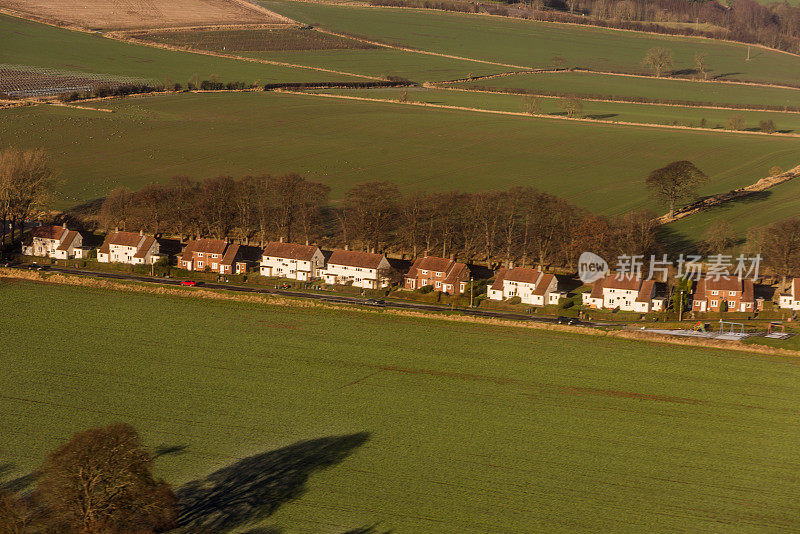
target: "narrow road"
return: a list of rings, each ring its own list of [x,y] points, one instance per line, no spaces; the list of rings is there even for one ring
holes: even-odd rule
[[[218,283],[210,283],[201,282],[200,287],[212,289],[246,293],[268,294],[316,300],[333,303],[363,306],[374,308],[389,308],[419,311],[446,312],[455,312],[478,317],[495,318],[554,324],[560,322],[558,317],[536,316],[516,313],[482,310],[466,308],[452,308],[440,305],[420,303],[370,299],[358,297],[339,295],[330,295],[308,292],[289,290],[260,288]],[[52,266],[48,266],[45,272],[54,272],[82,276],[121,280],[137,281],[155,284],[179,286],[182,281],[178,279],[156,278],[135,274],[94,271]],[[602,326],[602,323],[589,322],[571,318],[563,318],[575,326],[595,327]],[[22,269],[30,268],[28,264],[14,266],[13,268]]]

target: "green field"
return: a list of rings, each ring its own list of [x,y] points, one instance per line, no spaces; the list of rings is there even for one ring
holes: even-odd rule
[[[357,74],[373,76],[398,76],[417,82],[454,80],[474,76],[494,74],[511,70],[500,66],[390,49],[379,49],[375,50],[332,50],[310,51],[248,52],[240,55],[300,65],[333,69]]]
[[[746,80],[797,83],[800,70],[800,57],[761,49],[751,50],[751,60],[747,62],[747,47],[742,45],[679,37],[657,36],[641,33],[559,24],[533,22],[516,19],[452,13],[430,10],[386,9],[276,0],[260,2],[267,8],[296,20],[311,24],[318,24],[330,30],[377,39],[389,44],[398,44],[428,51],[530,67],[550,67],[554,55],[562,56],[564,65],[618,72],[638,72],[642,70],[640,63],[647,50],[655,46],[665,46],[674,52],[676,69],[693,69],[695,52],[705,52],[712,75]]]
[[[800,133],[800,114],[792,113],[762,112],[747,112],[719,109],[708,109],[687,107],[583,101],[582,117],[604,120],[665,125],[674,125],[698,127],[705,118],[707,127],[725,129],[728,119],[735,115],[741,115],[745,120],[745,130],[757,131],[760,121],[772,120],[779,130],[788,133]],[[412,102],[466,107],[519,113],[525,111],[523,97],[500,93],[494,94],[434,89],[419,89],[413,88],[406,90],[407,99]],[[392,88],[379,88],[366,90],[344,89],[334,89],[316,90],[312,92],[340,95],[396,100],[400,97],[402,89]],[[560,106],[563,99],[542,97],[540,101],[543,114],[566,115]]]
[[[147,446],[174,451],[156,459],[157,473],[178,486],[223,468],[217,502],[233,531],[244,532],[260,507],[272,502],[278,508],[259,524],[284,533],[339,532],[377,522],[382,532],[588,532],[631,531],[788,532],[800,529],[796,409],[800,386],[800,368],[793,361],[745,354],[483,325],[475,325],[347,311],[261,306],[5,281],[0,287],[2,308],[18,312],[0,315],[4,371],[0,376],[1,461],[13,464],[13,476],[35,470],[49,450],[80,429],[122,420],[137,426]]]
[[[478,88],[515,92],[544,92],[548,93],[597,95],[602,97],[625,98],[633,99],[638,98],[754,106],[784,106],[800,108],[800,89],[765,87],[731,84],[696,82],[650,78],[637,78],[580,72],[561,72],[557,73],[524,74],[479,80],[457,84],[453,87]]]
[[[794,166],[798,160],[797,139],[593,124],[414,107],[388,103],[357,102],[302,95],[259,92],[173,95],[105,101],[93,105],[114,110],[110,113],[50,106],[9,109],[0,114],[0,129],[21,146],[46,147],[64,182],[58,206],[67,207],[102,196],[119,184],[136,189],[152,181],[165,181],[177,173],[202,178],[223,174],[240,175],[294,171],[329,184],[335,201],[352,185],[372,180],[389,180],[399,183],[404,191],[457,189],[468,192],[527,184],[555,194],[598,212],[616,213],[635,208],[663,209],[650,200],[643,181],[649,171],[677,159],[690,159],[713,177],[704,192],[722,191],[750,183],[766,174],[771,165]]]
[[[0,15],[0,64],[23,65],[89,73],[116,75],[166,81],[176,81],[184,83],[195,74],[202,79],[216,74],[223,81],[252,81],[260,79],[262,83],[359,80],[359,78],[305,69],[293,68],[160,49],[117,41],[97,35],[63,29]]]
[[[670,239],[676,242],[691,241],[702,239],[704,233],[711,227],[724,221],[732,227],[741,244],[745,239],[748,229],[768,226],[774,222],[788,218],[795,218],[800,216],[800,182],[795,179],[749,198],[739,200],[693,215],[670,224],[666,227],[670,234]]]

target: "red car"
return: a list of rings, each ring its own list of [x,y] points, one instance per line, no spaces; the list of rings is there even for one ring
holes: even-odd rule
[[[197,284],[195,281],[191,280],[183,280],[185,281],[181,281],[180,284],[182,286],[188,286],[193,287],[197,285]]]

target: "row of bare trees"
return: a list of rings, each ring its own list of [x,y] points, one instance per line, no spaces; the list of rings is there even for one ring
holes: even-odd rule
[[[230,238],[249,244],[282,238],[287,241],[315,242],[330,246],[348,246],[365,250],[393,251],[418,256],[422,251],[472,261],[551,265],[569,265],[581,249],[605,250],[610,242],[618,243],[628,253],[647,253],[659,247],[651,214],[640,212],[612,218],[592,216],[557,197],[526,187],[515,187],[508,190],[471,193],[454,192],[401,194],[396,184],[388,182],[371,182],[356,185],[346,192],[342,203],[330,205],[328,187],[293,174],[279,176],[249,176],[238,180],[225,176],[198,181],[185,177],[175,177],[167,185],[149,185],[134,193],[119,187],[107,197],[100,210],[99,223],[106,229],[119,228],[186,237]],[[587,225],[602,225],[603,232],[586,231]]]

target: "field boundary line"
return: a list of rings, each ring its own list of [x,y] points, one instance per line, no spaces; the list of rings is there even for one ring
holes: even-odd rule
[[[674,104],[651,102],[642,102],[622,99],[617,100],[604,99],[600,98],[578,97],[581,101],[655,106],[719,110],[767,113],[790,114],[800,114],[800,111],[788,110],[783,111],[775,110],[733,107],[701,105]],[[569,93],[561,97],[551,95],[536,93],[524,93],[461,88],[455,87],[449,87],[438,85],[442,82],[424,82],[421,87],[439,90],[469,92],[473,93],[518,96],[527,96],[557,100],[569,97]]]
[[[672,345],[694,346],[713,350],[718,349],[742,353],[750,353],[768,356],[800,358],[800,351],[764,346],[747,345],[737,341],[729,341],[689,338],[685,339],[642,331],[614,330],[603,330],[586,327],[524,321],[501,318],[491,318],[453,313],[427,312],[391,309],[375,310],[348,304],[323,303],[299,297],[289,297],[235,293],[229,294],[222,290],[170,287],[137,282],[125,282],[59,273],[50,274],[5,268],[0,268],[0,278],[38,283],[75,286],[111,291],[144,293],[159,296],[216,300],[261,305],[270,305],[292,307],[343,310],[366,314],[385,314],[402,317],[422,318],[436,320],[548,331],[567,334],[617,338],[643,342],[649,342]]]
[[[673,81],[691,83],[698,83],[753,86],[753,87],[782,89],[800,91],[800,87],[796,86],[762,82],[735,80],[711,79],[695,79],[679,77],[659,77],[650,75],[596,70],[577,67],[572,68],[532,68],[528,71],[510,72],[479,76],[471,78],[435,82],[444,84],[463,83],[469,83],[470,81],[533,74],[555,74],[578,73],[584,74],[636,78],[664,81]]]
[[[315,0],[290,0],[297,3],[319,4],[337,7],[361,7],[375,9],[417,11],[417,12],[434,11],[456,15],[475,16],[493,18],[521,23],[537,23],[604,30],[656,36],[663,38],[679,39],[683,38],[709,41],[742,46],[749,46],[800,58],[800,54],[769,47],[758,43],[748,43],[727,39],[704,36],[690,35],[677,35],[641,30],[607,27],[595,24],[582,24],[560,21],[549,21],[483,13],[469,13],[432,8],[399,6],[380,6],[358,2],[330,2]]]
[[[77,109],[88,110],[103,112],[112,113],[115,111],[107,108],[100,108],[63,103],[61,102],[49,101],[45,103],[52,106],[61,107],[73,108]]]
[[[384,78],[329,69],[289,63],[257,58],[228,54],[205,50],[180,47],[163,43],[151,42],[132,38],[121,32],[110,32],[102,34],[104,37],[122,42],[179,52],[190,53],[251,62],[255,63],[311,70],[355,77],[373,80],[384,80]]]
[[[287,94],[297,94],[316,97],[321,97],[402,105],[443,109],[501,115],[590,123],[594,123],[615,126],[641,127],[663,129],[694,131],[723,134],[755,135],[788,137],[799,138],[800,134],[778,133],[768,134],[764,132],[753,131],[723,130],[675,125],[661,125],[649,123],[639,123],[624,121],[612,121],[600,119],[558,116],[543,114],[531,114],[523,112],[516,112],[484,109],[450,105],[419,102],[402,102],[398,100],[394,100],[331,94],[327,93],[312,93],[300,91],[273,90],[277,92]]]
[[[317,27],[312,28],[318,32],[339,37],[353,39],[364,43],[386,48],[415,53],[441,57],[452,59],[472,62],[522,70],[530,70],[533,68],[524,66],[471,58],[429,51],[396,45],[393,45],[347,34],[337,32]]]

